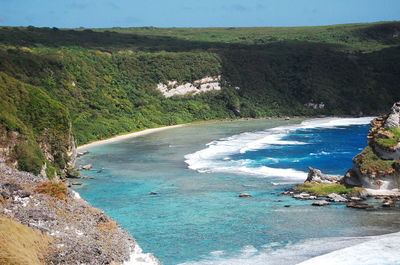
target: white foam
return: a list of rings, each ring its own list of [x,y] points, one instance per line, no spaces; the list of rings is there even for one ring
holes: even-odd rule
[[[283,169],[267,167],[250,167],[248,161],[241,160],[235,161],[229,159],[230,156],[236,154],[243,154],[247,152],[267,148],[274,148],[284,145],[303,145],[308,143],[297,141],[293,141],[283,140],[289,133],[295,130],[300,129],[328,128],[344,126],[368,124],[374,117],[364,117],[362,118],[325,118],[308,120],[304,121],[300,124],[287,126],[282,126],[269,129],[263,131],[247,132],[218,140],[208,143],[206,148],[185,156],[185,161],[190,169],[203,173],[218,172],[225,172],[241,174],[247,174],[268,177],[280,177],[294,179],[303,179],[307,174],[306,172],[290,169]],[[328,155],[328,152],[322,152],[314,155]]]
[[[135,244],[135,245],[131,253],[129,261],[124,262],[123,265],[161,265],[161,262],[156,259],[153,254],[149,253],[144,253],[138,244]]]
[[[400,233],[394,233],[380,236],[362,237],[340,237],[312,239],[308,239],[295,244],[290,243],[284,246],[277,242],[266,245],[259,249],[250,246],[246,246],[238,253],[230,257],[215,256],[211,255],[203,260],[194,262],[189,262],[183,264],[185,265],[230,265],[234,264],[249,265],[274,265],[281,264],[290,265],[294,264],[309,265],[318,265],[322,264],[327,265],[333,264],[354,265],[391,264],[400,264],[400,256],[398,253],[398,243],[400,239]]]

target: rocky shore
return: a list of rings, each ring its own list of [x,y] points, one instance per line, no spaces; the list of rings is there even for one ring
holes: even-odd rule
[[[52,182],[45,178],[11,168],[0,160],[0,217],[13,220],[51,236],[52,240],[50,254],[46,257],[45,264],[91,264],[95,265],[106,264],[161,264],[152,254],[145,254],[129,233],[124,230],[112,219],[102,211],[93,207],[79,196],[79,194],[69,189],[61,182]]]

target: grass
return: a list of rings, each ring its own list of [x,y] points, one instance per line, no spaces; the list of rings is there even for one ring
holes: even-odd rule
[[[52,241],[51,237],[18,222],[0,217],[0,264],[9,265],[41,265],[45,264],[45,258],[50,252],[49,246]]]
[[[66,185],[61,182],[57,182],[49,181],[41,184],[36,188],[36,192],[43,193],[58,199],[63,200],[61,199],[66,199],[67,193],[68,191]]]
[[[348,188],[345,186],[341,184],[333,183],[315,183],[307,182],[305,183],[300,185],[294,188],[296,190],[310,193],[320,195],[327,195],[332,193],[343,194],[347,194],[354,191],[355,188]]]
[[[380,146],[385,147],[391,147],[395,146],[399,143],[400,139],[400,128],[390,128],[385,131],[389,132],[390,137],[388,138],[382,138],[377,140],[377,142]]]
[[[358,162],[361,172],[366,173],[392,173],[394,170],[394,166],[393,168],[394,163],[399,162],[395,160],[385,160],[381,159],[378,155],[376,155],[372,148],[369,146],[363,150],[361,154],[360,154],[355,158]]]

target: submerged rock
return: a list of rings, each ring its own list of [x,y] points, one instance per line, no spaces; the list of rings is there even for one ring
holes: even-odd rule
[[[312,203],[312,206],[325,206],[330,205],[330,203],[324,200],[322,201],[320,201]]]
[[[92,164],[89,164],[82,166],[82,170],[91,170],[92,168]]]
[[[373,206],[370,205],[365,203],[353,202],[351,202],[346,205],[346,206],[350,208],[354,208],[359,209],[369,210],[373,209]]]

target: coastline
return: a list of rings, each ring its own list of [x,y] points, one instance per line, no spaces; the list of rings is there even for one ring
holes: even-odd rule
[[[139,131],[134,131],[125,133],[118,135],[105,139],[96,141],[81,145],[76,148],[77,151],[84,151],[84,149],[93,147],[126,139],[131,138],[137,137],[157,132],[170,129],[188,126],[204,124],[209,124],[221,122],[233,122],[237,121],[260,120],[265,120],[280,119],[287,120],[299,118],[309,119],[326,118],[351,118],[355,116],[344,115],[340,116],[330,115],[327,116],[323,115],[318,115],[316,116],[274,116],[254,118],[239,118],[237,119],[231,118],[216,120],[211,120],[195,121],[186,123],[160,127],[144,129]],[[370,117],[368,116],[358,116],[361,117]]]
[[[155,128],[146,129],[141,131],[137,131],[126,134],[119,135],[106,139],[97,141],[82,145],[77,147],[77,151],[81,151],[84,149],[93,147],[122,140],[125,139],[132,138],[149,134],[169,129],[183,127],[188,125],[191,123],[186,123],[188,124],[182,124],[167,126]]]
[[[247,121],[245,120],[264,120],[277,119],[308,118],[312,117],[293,116],[293,117],[286,116],[284,117],[271,117],[251,118],[229,119],[217,120],[213,120],[197,121],[175,125],[165,126],[154,128],[150,128],[138,131],[135,131],[124,134],[113,136],[110,138],[105,139],[96,141],[82,145],[77,147],[77,151],[83,151],[83,149],[90,148],[108,143],[110,143],[130,138],[133,138],[153,133],[170,129],[177,128],[194,125],[222,122]]]

